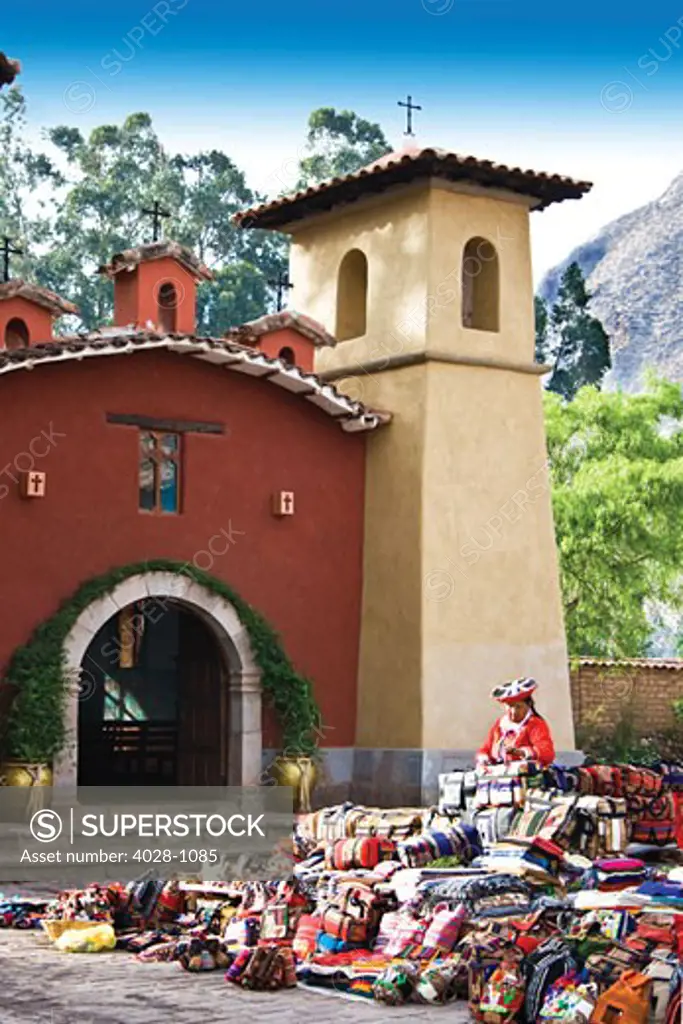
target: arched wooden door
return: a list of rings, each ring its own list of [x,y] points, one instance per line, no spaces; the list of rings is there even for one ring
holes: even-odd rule
[[[196,614],[185,612],[179,618],[179,668],[178,751],[178,784],[186,786],[227,785],[227,675],[216,639],[204,622]]]
[[[161,610],[151,602],[142,602],[121,611],[104,625],[87,650],[81,668],[82,697],[78,717],[79,745],[78,778],[79,785],[207,786],[227,783],[227,676],[217,638],[197,614],[172,601]]]

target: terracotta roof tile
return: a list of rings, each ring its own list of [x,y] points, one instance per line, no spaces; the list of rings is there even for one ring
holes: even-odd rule
[[[345,432],[361,432],[375,429],[391,420],[391,414],[370,408],[348,397],[315,375],[287,365],[282,360],[269,358],[249,345],[226,339],[218,339],[178,334],[166,335],[151,331],[106,329],[89,335],[65,337],[45,344],[10,350],[0,350],[0,376],[21,369],[33,369],[40,366],[90,358],[157,350],[165,350],[181,355],[187,355],[232,371],[263,378],[318,407],[338,422]]]
[[[230,329],[224,336],[238,340],[244,337],[256,339],[275,331],[289,328],[297,331],[318,346],[333,346],[337,345],[337,339],[326,331],[322,324],[307,316],[290,310],[284,310],[279,312],[266,315],[235,328]]]
[[[683,659],[675,658],[629,658],[617,659],[585,658],[577,659],[579,666],[594,667],[616,667],[620,666],[667,670],[676,670],[683,671]]]
[[[486,187],[511,191],[537,200],[537,209],[542,209],[553,203],[581,196],[590,190],[591,184],[555,174],[527,170],[455,153],[444,149],[414,147],[385,155],[368,166],[345,176],[334,178],[296,193],[238,213],[233,220],[243,228],[282,228],[294,221],[355,201],[363,195],[378,194],[393,186],[431,177],[452,181],[466,181]]]
[[[213,276],[212,272],[198,259],[190,249],[172,240],[164,240],[138,246],[113,255],[110,263],[99,267],[98,272],[112,279],[123,270],[131,271],[141,263],[167,257],[175,259],[197,279],[211,280]]]
[[[21,297],[42,307],[57,315],[64,314],[78,314],[79,310],[75,305],[63,299],[56,294],[46,289],[19,279],[13,279],[9,281],[0,283],[0,300]]]

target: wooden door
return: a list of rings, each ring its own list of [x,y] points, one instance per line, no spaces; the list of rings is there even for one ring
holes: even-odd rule
[[[188,786],[226,785],[227,759],[225,745],[227,734],[226,709],[226,691],[222,658],[217,642],[207,626],[194,614],[184,611],[179,618],[179,647],[178,784]]]

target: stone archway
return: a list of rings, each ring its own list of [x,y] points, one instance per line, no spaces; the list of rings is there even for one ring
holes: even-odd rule
[[[261,704],[261,673],[255,661],[249,637],[234,608],[228,601],[185,575],[161,571],[151,571],[132,576],[117,585],[107,594],[94,600],[79,616],[66,638],[63,649],[66,675],[70,681],[64,710],[67,739],[63,749],[54,762],[54,786],[75,786],[77,782],[78,758],[78,715],[82,661],[88,646],[101,628],[115,615],[136,601],[156,599],[163,608],[163,601],[172,601],[188,608],[202,619],[214,635],[223,654],[229,673],[228,697],[229,719],[227,782],[232,786],[256,785],[261,772],[262,743]]]

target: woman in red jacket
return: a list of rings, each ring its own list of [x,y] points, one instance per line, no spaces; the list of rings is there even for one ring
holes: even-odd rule
[[[491,728],[485,742],[478,752],[477,763],[481,765],[518,761],[533,761],[545,768],[553,762],[555,755],[554,743],[547,722],[536,710],[532,695],[537,688],[536,682],[529,678],[520,678],[497,687],[492,691],[492,696],[506,707],[506,711]]]

